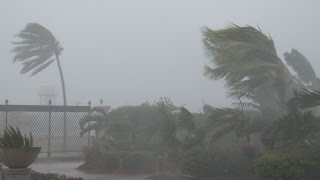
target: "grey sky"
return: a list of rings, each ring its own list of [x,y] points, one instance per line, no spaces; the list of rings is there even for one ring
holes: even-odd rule
[[[78,101],[85,105],[88,100],[98,103],[99,98],[104,98],[105,104],[115,107],[127,104],[133,105],[163,97],[169,97],[178,105],[186,104],[187,108],[197,112],[201,110],[203,98],[209,105],[224,106],[230,104],[231,100],[225,97],[225,91],[222,82],[209,80],[203,76],[203,67],[208,61],[202,46],[200,28],[206,26],[215,29],[224,27],[231,22],[241,25],[249,24],[254,26],[258,25],[265,32],[272,36],[278,49],[278,53],[281,58],[285,50],[296,48],[308,57],[318,72],[320,64],[318,60],[320,33],[319,9],[320,1],[314,0],[303,1],[293,0],[270,0],[266,1],[248,0],[207,0],[105,0],[1,0],[0,13],[0,21],[1,25],[0,42],[0,104],[7,98],[14,104],[35,104],[40,103],[36,92],[40,85],[49,84],[57,85],[59,96],[58,102],[62,103],[62,94],[60,88],[60,77],[55,63],[35,77],[30,78],[19,74],[20,66],[12,63],[11,45],[12,37],[29,22],[37,22],[48,28],[60,41],[65,49],[61,58],[67,89],[68,104],[73,104]]]

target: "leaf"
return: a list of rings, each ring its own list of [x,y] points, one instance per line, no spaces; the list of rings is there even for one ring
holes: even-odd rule
[[[290,53],[286,52],[284,54],[285,60],[288,64],[288,65],[292,67],[295,72],[297,73],[301,80],[305,83],[310,83],[313,79],[317,78],[316,75],[316,74],[312,66],[306,57],[299,52],[298,50],[294,49],[292,49]]]
[[[18,33],[15,37],[21,40],[17,42],[12,42],[15,46],[11,52],[15,53],[15,56],[13,58],[13,62],[20,62],[23,66],[20,72],[22,74],[28,73],[32,70],[31,76],[35,75],[40,72],[51,64],[54,60],[50,58],[54,55],[59,56],[63,49],[50,31],[44,27],[39,24],[35,23],[28,23],[25,28]]]

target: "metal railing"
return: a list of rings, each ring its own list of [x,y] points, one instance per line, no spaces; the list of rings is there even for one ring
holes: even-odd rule
[[[34,146],[42,147],[41,153],[48,153],[48,157],[51,157],[51,153],[56,152],[81,152],[84,146],[90,146],[90,134],[86,134],[83,138],[80,137],[80,131],[79,120],[84,116],[88,114],[91,108],[90,101],[88,106],[61,106],[51,105],[51,101],[46,105],[9,105],[7,99],[4,105],[0,105],[0,133],[2,131],[10,126],[19,127],[22,132],[27,134],[31,132],[34,138]]]

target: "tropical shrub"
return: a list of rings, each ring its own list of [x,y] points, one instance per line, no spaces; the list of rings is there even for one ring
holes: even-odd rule
[[[200,148],[193,148],[195,149],[188,150],[183,152],[179,159],[179,164],[184,174],[188,174],[199,177],[212,177],[232,175],[242,176],[247,175],[252,173],[251,161],[240,152],[230,151],[223,151],[209,152]]]
[[[96,144],[91,145],[93,146],[88,146],[84,148],[83,149],[83,153],[86,159],[86,162],[91,162],[99,160],[101,156],[101,154],[99,146]]]
[[[319,171],[320,169],[320,164],[319,160],[320,160],[318,153],[308,151],[306,152],[292,152],[276,153],[272,153],[266,154],[257,160],[255,161],[254,165],[255,171],[258,177],[263,180],[288,180],[286,179],[295,180],[308,180],[319,179],[320,175]]]
[[[2,134],[0,137],[0,146],[1,148],[16,147],[28,148],[33,146],[33,137],[31,133],[30,132],[29,136],[25,135],[23,135],[18,127],[14,128],[11,126],[9,126],[9,128],[4,130],[3,136]]]
[[[110,152],[106,152],[102,153],[101,157],[96,161],[100,163],[100,167],[109,172],[120,169],[124,170],[128,172],[139,172],[144,173],[149,172],[153,172],[155,168],[156,160],[154,153],[143,151],[135,151],[131,152],[127,151],[108,151]]]
[[[123,154],[124,153],[118,152],[104,152],[102,155],[102,166],[106,171],[110,172],[112,171],[120,168],[120,159],[122,158]]]
[[[152,172],[155,170],[156,160],[154,153],[142,151],[141,152],[137,152],[127,153],[123,161],[123,168],[129,171],[130,172],[141,172],[145,173],[148,172]]]
[[[34,172],[34,170],[31,174],[31,180],[84,180],[83,178],[79,177],[69,177],[65,175],[56,174],[52,173],[44,173]]]

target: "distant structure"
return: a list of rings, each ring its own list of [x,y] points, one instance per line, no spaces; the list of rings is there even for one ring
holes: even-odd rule
[[[44,85],[40,86],[40,87],[38,91],[38,95],[40,99],[40,105],[48,105],[50,100],[51,100],[51,104],[54,105],[56,104],[56,100],[57,94],[56,87],[53,85]]]

